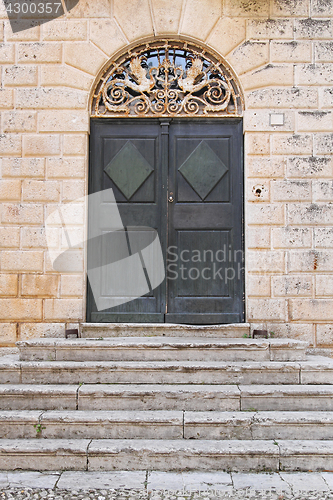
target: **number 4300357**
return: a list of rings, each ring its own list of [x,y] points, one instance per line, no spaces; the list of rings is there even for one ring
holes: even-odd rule
[[[61,6],[61,2],[57,3],[43,3],[41,2],[37,3],[33,2],[29,3],[25,2],[21,3],[17,2],[15,3],[9,2],[6,9],[9,14],[28,14],[26,13],[34,14],[53,14],[51,13],[57,14]]]

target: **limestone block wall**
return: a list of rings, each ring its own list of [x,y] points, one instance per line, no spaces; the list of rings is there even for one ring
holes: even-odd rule
[[[306,339],[315,345],[333,345],[333,184],[332,179],[333,117],[333,2],[326,0],[81,0],[65,17],[13,34],[2,2],[0,6],[0,56],[1,70],[0,111],[1,115],[0,146],[1,253],[0,262],[0,344],[9,346],[19,339],[63,335],[65,325],[81,323],[85,318],[84,248],[77,251],[70,273],[55,274],[48,258],[45,236],[45,220],[58,203],[73,210],[79,239],[84,235],[86,216],[83,205],[70,207],[69,203],[87,193],[89,114],[90,92],[99,72],[115,53],[135,41],[164,34],[190,37],[206,44],[221,54],[232,67],[239,79],[244,92],[245,171],[246,319],[254,325],[266,326],[278,336]],[[282,113],[284,117],[283,125],[270,124]],[[55,246],[64,235],[55,231],[53,235]]]

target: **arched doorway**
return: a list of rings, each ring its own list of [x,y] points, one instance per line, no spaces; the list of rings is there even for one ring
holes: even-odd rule
[[[89,194],[105,193],[89,205],[88,277],[90,268],[95,270],[88,285],[87,322],[163,322],[197,324],[235,323],[244,321],[243,232],[243,172],[242,95],[231,69],[213,53],[188,41],[164,39],[132,47],[108,66],[94,88],[92,103]],[[132,237],[140,226],[142,232],[135,237],[144,240],[148,227],[158,232],[166,279],[155,280],[151,273],[158,259],[157,253],[144,256],[143,249]],[[120,218],[115,226],[103,212],[115,207]],[[132,280],[133,290],[125,285]]]

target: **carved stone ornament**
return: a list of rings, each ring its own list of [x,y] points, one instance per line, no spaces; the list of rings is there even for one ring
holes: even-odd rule
[[[199,48],[192,43],[173,40],[164,40],[145,44],[129,50],[115,62],[108,67],[95,89],[92,105],[92,117],[124,116],[137,117],[150,117],[185,116],[189,117],[236,116],[242,116],[242,97],[235,78],[230,69],[204,48]]]

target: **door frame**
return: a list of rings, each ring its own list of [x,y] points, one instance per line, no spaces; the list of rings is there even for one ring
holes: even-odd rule
[[[122,123],[131,121],[133,123],[138,121],[147,123],[159,121],[161,126],[161,142],[166,140],[169,143],[169,126],[170,122],[179,122],[184,123],[189,122],[204,123],[206,122],[219,124],[242,123],[242,134],[240,137],[240,147],[241,149],[239,170],[240,168],[240,178],[242,183],[241,190],[241,241],[243,256],[242,283],[241,302],[242,306],[241,319],[240,324],[245,322],[245,239],[244,216],[244,143],[243,120],[241,117],[230,117],[225,117],[207,118],[199,117],[195,119],[193,118],[180,117],[174,118],[170,117],[160,118],[135,118],[131,117],[127,118],[110,117],[100,118],[91,118],[91,122],[97,122],[105,123],[106,120],[111,123]],[[86,287],[86,322],[92,322],[90,318],[91,310],[91,292],[89,289],[88,277]],[[89,191],[91,186],[92,164],[92,136],[90,133],[89,140],[89,173],[88,177],[89,187]],[[169,152],[167,160],[163,159],[160,154],[160,166],[163,171],[166,170],[167,180],[169,177],[168,167],[169,157]],[[155,322],[153,317],[148,314],[142,318],[143,322]],[[168,231],[166,231],[165,238],[165,250],[168,238]],[[116,322],[123,323],[132,322],[124,319]],[[166,301],[167,299],[167,289],[168,285],[166,280]],[[163,256],[166,258],[166,254]]]

